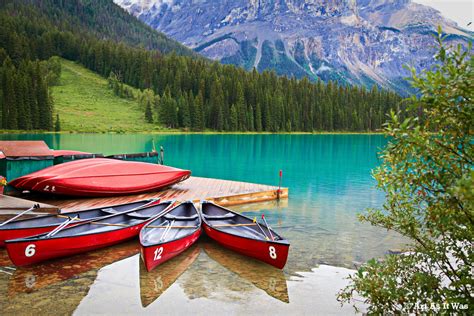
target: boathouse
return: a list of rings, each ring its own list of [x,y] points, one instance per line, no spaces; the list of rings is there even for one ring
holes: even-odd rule
[[[6,177],[7,181],[9,181],[24,175],[46,168],[53,165],[54,158],[52,152],[44,141],[0,141],[0,175]]]

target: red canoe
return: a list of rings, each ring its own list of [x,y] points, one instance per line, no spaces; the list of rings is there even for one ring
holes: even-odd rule
[[[11,221],[6,221],[0,224],[0,247],[5,247],[5,240],[14,239],[36,235],[46,233],[52,230],[69,218],[78,218],[67,226],[77,225],[76,224],[96,218],[143,207],[153,204],[158,204],[160,200],[144,200],[125,204],[114,205],[98,208],[90,209],[67,213],[54,214],[31,218]]]
[[[152,303],[157,299],[192,265],[199,255],[201,248],[195,244],[178,256],[168,261],[152,271],[148,271],[145,266],[143,260],[140,260],[140,266],[139,270],[140,278],[140,294],[142,306],[146,307]]]
[[[150,220],[164,212],[172,205],[172,202],[165,202],[136,210],[127,211],[107,216],[70,227],[60,228],[61,226],[47,234],[43,234],[30,237],[5,241],[8,254],[12,262],[17,266],[23,266],[37,263],[51,259],[73,255],[108,246],[119,243],[137,236],[141,228]]]
[[[31,173],[15,179],[9,182],[9,185],[13,186],[19,189],[26,190],[31,190],[33,186],[42,181],[51,178],[57,177],[72,171],[81,169],[82,167],[90,165],[92,163],[87,159],[74,161],[71,165],[71,163],[65,163],[53,166]],[[109,163],[112,161],[101,159],[94,159],[95,164],[104,164]]]
[[[267,263],[281,269],[285,266],[287,260],[290,243],[267,226],[255,222],[251,219],[242,215],[208,201],[202,201],[202,212],[201,210],[204,231],[209,237],[224,246],[239,253],[246,255]]]
[[[201,234],[201,219],[199,214],[192,201],[187,201],[175,207],[165,214],[161,216],[144,226],[140,233],[141,256],[145,264],[146,269],[150,271],[157,266],[178,255],[194,244]]]
[[[31,175],[19,178],[11,182],[10,184],[20,190],[28,190],[61,195],[78,196],[108,196],[144,193],[158,190],[189,178],[191,172],[189,171],[161,165],[139,162],[124,161],[104,158],[93,158],[69,162],[50,167]]]

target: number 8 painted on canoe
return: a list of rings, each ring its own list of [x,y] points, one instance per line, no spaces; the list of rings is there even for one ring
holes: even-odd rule
[[[161,248],[157,248],[154,253],[154,259],[155,261],[161,259],[161,256],[163,252],[163,247],[159,247]]]
[[[26,257],[30,257],[34,256],[36,251],[35,248],[36,246],[33,244],[31,244],[27,246],[25,250],[25,255]]]
[[[276,249],[272,246],[269,247],[269,252],[270,256],[272,259],[276,259],[277,258]]]

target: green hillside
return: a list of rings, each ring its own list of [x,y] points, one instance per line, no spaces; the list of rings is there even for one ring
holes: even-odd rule
[[[115,95],[111,89],[109,89],[107,80],[100,76],[86,69],[82,66],[70,61],[62,59],[61,62],[62,70],[59,85],[52,87],[52,96],[54,101],[56,113],[60,115],[61,131],[88,132],[136,132],[156,130],[156,126],[145,122],[144,112],[139,106],[138,102],[134,100],[123,99]]]
[[[59,114],[64,114],[62,128],[77,131],[142,130],[139,112],[158,128],[180,129],[193,131],[214,130],[218,131],[263,132],[362,131],[374,131],[380,129],[388,111],[399,108],[400,97],[394,93],[373,88],[369,91],[360,87],[352,87],[331,82],[326,85],[321,82],[312,83],[306,78],[301,80],[279,76],[272,72],[247,72],[240,68],[186,55],[175,42],[154,31],[116,6],[112,0],[17,0],[0,1],[0,129],[41,130],[53,130],[56,107]],[[134,107],[120,107],[124,113],[129,111],[130,126],[121,128],[128,122],[105,96],[113,96],[110,92],[97,92],[98,97],[88,95],[94,91],[95,87],[82,88],[93,81],[77,84],[74,79],[67,80],[68,71],[66,66],[63,90],[54,88],[55,67],[54,56],[73,61],[104,78],[111,78],[116,88],[125,84],[144,91],[140,96],[141,109]],[[269,63],[281,60],[277,52],[281,45],[268,50]],[[56,103],[48,98],[50,90],[55,90]],[[92,107],[97,105],[100,110],[97,118]],[[127,97],[119,87],[118,95]],[[82,112],[94,118],[78,116]],[[68,82],[79,87],[68,87]],[[71,114],[63,113],[68,107]]]

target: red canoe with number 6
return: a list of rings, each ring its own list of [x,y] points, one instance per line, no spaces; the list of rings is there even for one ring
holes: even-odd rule
[[[166,212],[173,202],[165,202],[135,210],[127,211],[107,216],[70,227],[63,226],[59,226],[54,230],[48,233],[25,238],[10,240],[5,241],[8,254],[12,262],[17,266],[23,266],[38,263],[46,260],[78,254],[116,244],[135,237],[139,234],[140,229],[149,221],[158,216]],[[62,225],[68,225],[66,220]]]
[[[67,225],[70,226],[87,221],[105,216],[143,207],[154,204],[158,204],[160,200],[151,199],[123,204],[113,205],[103,207],[72,212],[46,215],[32,218],[22,219],[12,221],[8,220],[0,224],[0,247],[5,247],[5,240],[15,239],[37,235],[49,232],[51,231],[61,224],[67,219],[76,217],[78,218]],[[29,210],[34,210],[33,208]]]
[[[269,228],[265,225],[258,223],[247,217],[208,201],[203,201],[201,211],[204,231],[209,237],[225,247],[247,256],[252,257],[281,269],[285,266],[287,259],[290,245],[288,241]]]
[[[175,207],[165,214],[161,216],[144,226],[140,233],[141,256],[145,264],[146,269],[150,271],[157,266],[178,255],[194,244],[201,234],[201,219],[193,202],[189,201],[181,204]]]

